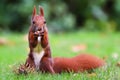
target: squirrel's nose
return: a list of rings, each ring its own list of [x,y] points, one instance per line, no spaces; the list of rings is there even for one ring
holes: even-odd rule
[[[39,28],[38,27],[38,31],[41,31],[43,29]]]

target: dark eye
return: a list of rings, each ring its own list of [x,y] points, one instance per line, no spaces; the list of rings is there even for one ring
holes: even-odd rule
[[[46,24],[46,21],[44,21],[44,24]]]
[[[31,22],[34,24],[35,24],[35,21]]]

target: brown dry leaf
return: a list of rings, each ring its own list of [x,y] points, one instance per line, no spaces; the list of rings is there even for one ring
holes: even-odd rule
[[[98,75],[95,73],[91,73],[87,75],[89,76],[87,77],[93,77]]]
[[[14,43],[16,42],[10,41],[9,40],[8,45],[13,46],[17,43]]]
[[[116,66],[120,67],[120,63],[119,61],[116,65]]]
[[[15,42],[9,41],[9,40],[4,38],[0,38],[0,46],[6,45],[10,45],[11,46],[15,45]]]
[[[8,42],[5,38],[0,38],[0,45],[6,45]]]
[[[86,50],[87,46],[84,44],[80,44],[78,45],[72,46],[72,51],[74,52],[78,52],[82,50],[82,51]]]

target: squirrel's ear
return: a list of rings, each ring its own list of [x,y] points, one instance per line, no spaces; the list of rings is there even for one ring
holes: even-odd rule
[[[40,15],[43,16],[44,16],[44,11],[42,7],[40,6],[39,5]]]
[[[36,7],[35,5],[33,11],[32,16],[32,20],[36,14]]]

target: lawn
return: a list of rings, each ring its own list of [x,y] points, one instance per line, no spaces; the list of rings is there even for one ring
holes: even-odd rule
[[[0,80],[120,80],[120,67],[116,66],[117,62],[120,62],[120,33],[109,33],[91,32],[82,32],[78,31],[78,32],[65,33],[55,34],[49,34],[49,41],[51,46],[52,54],[53,57],[59,56],[66,57],[70,57],[78,55],[80,53],[86,53],[93,54],[102,58],[105,58],[106,62],[107,63],[105,68],[101,68],[94,71],[96,72],[90,74],[86,73],[65,73],[53,75],[49,74],[33,73],[26,75],[17,75],[13,73],[13,71],[16,67],[19,64],[25,62],[25,60],[27,56],[29,51],[28,42],[26,39],[26,38],[25,34],[11,33],[0,33],[0,39],[3,39],[4,43],[5,44],[0,45]]]

